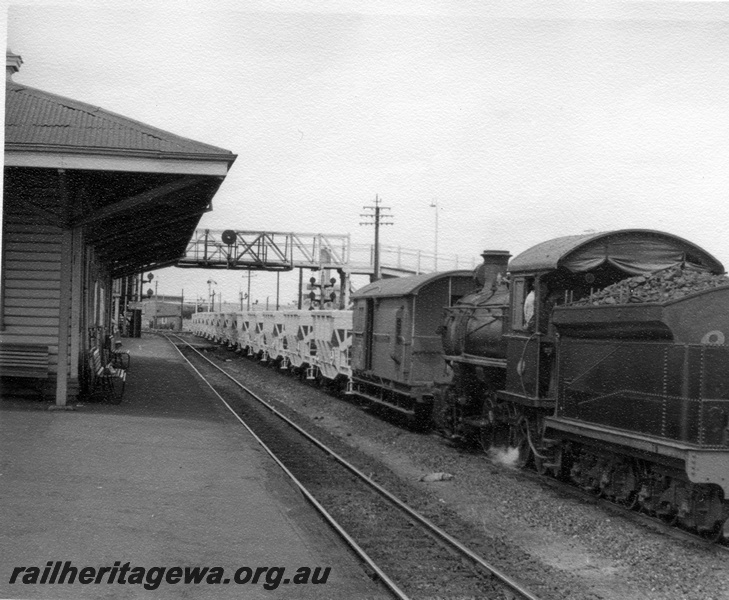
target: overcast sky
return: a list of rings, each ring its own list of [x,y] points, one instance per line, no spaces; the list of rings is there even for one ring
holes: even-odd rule
[[[433,251],[436,200],[439,206],[439,252],[477,257],[484,248],[509,250],[514,254],[549,238],[588,231],[638,227],[663,230],[696,242],[729,266],[729,3],[607,3],[540,7],[482,2],[396,2],[216,2],[150,2],[138,3],[68,2],[57,6],[11,5],[8,14],[8,46],[25,60],[15,81],[87,102],[184,136],[230,150],[239,156],[214,201],[214,211],[204,216],[200,227],[351,234],[355,241],[370,242],[374,231],[359,225],[361,209],[379,195],[392,210],[394,225],[382,230],[383,243]],[[157,274],[160,293],[206,294],[210,272],[166,269]],[[226,300],[237,298],[242,273],[215,273]],[[256,297],[275,294],[270,275],[258,274]],[[295,289],[296,273],[281,277],[286,290]]]

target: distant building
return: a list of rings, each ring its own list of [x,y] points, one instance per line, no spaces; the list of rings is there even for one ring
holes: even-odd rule
[[[190,319],[196,308],[195,304],[190,302],[184,303],[182,297],[164,296],[160,296],[159,300],[153,296],[142,301],[141,305],[143,325],[146,328],[167,329],[182,330],[182,322],[186,319]]]

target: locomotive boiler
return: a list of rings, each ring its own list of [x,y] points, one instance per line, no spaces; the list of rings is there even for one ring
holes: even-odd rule
[[[452,385],[436,386],[434,393],[433,420],[442,433],[455,440],[470,440],[475,434],[490,435],[495,416],[488,412],[493,409],[495,391],[504,387],[506,367],[506,343],[504,332],[508,324],[510,293],[506,276],[509,252],[487,250],[482,253],[483,262],[473,274],[479,290],[464,297],[453,306],[445,308],[444,322],[440,327],[444,358],[452,373]]]

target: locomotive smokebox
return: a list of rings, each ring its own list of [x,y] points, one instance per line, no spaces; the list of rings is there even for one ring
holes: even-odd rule
[[[484,250],[481,255],[483,259],[483,263],[476,268],[474,272],[474,277],[478,282],[482,289],[488,289],[495,290],[500,275],[502,278],[506,275],[508,263],[511,255],[508,251],[496,250]]]
[[[462,359],[471,363],[482,358],[496,358],[501,359],[505,357],[505,347],[502,339],[504,315],[508,312],[509,291],[505,281],[499,285],[499,280],[505,276],[510,255],[507,251],[487,250],[482,253],[483,263],[475,269],[473,276],[481,287],[478,292],[461,298],[454,306],[445,309],[445,320],[442,332],[442,342],[445,355],[456,362]]]

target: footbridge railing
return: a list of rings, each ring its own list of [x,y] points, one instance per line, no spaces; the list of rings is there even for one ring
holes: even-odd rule
[[[186,267],[235,269],[290,270],[297,268],[338,268],[349,263],[349,235],[308,234],[285,232],[197,229],[188,244],[184,257],[178,261],[177,266]]]
[[[177,262],[177,267],[219,269],[250,269],[276,271],[288,271],[297,268],[324,269],[334,269],[351,274],[372,274],[374,270],[374,246],[370,244],[352,244],[349,235],[254,231],[197,229],[188,244],[185,255]],[[477,266],[474,258],[440,255],[394,246],[380,245],[380,263],[383,275],[398,276],[456,269],[468,269]]]

